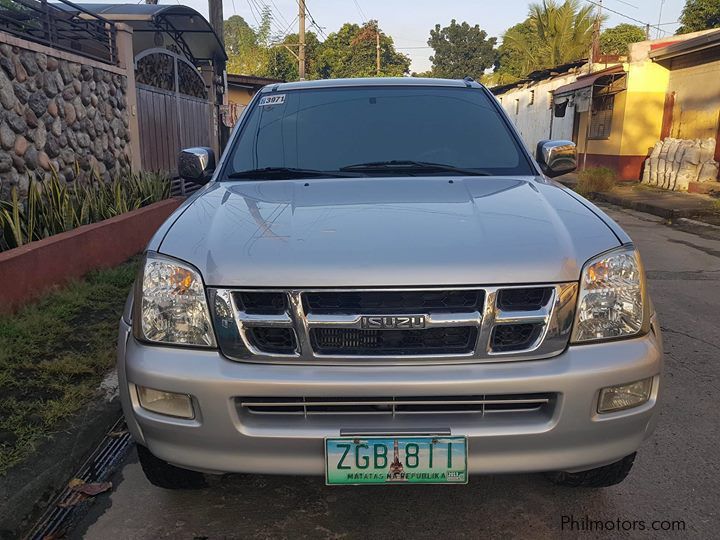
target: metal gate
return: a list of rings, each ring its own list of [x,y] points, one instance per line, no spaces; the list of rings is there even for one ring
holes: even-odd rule
[[[196,146],[214,147],[211,137],[211,110],[212,104],[205,100],[145,85],[137,84],[138,117],[140,136],[142,167],[145,170],[166,172],[172,177],[177,176],[177,156],[181,149]]]
[[[178,52],[165,48],[146,49],[135,57],[135,75],[136,81],[141,164],[143,170],[163,172],[172,179],[172,194],[184,194],[197,188],[197,185],[187,186],[177,176],[177,154],[184,148],[199,146],[216,148],[218,141],[217,116],[216,105],[209,100],[209,89],[196,66]]]

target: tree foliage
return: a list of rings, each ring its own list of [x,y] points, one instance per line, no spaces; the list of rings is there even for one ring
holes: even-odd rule
[[[224,21],[224,44],[228,56],[227,69],[229,73],[264,75],[267,67],[267,49],[260,45],[264,32],[262,26],[257,30],[253,29],[242,17],[235,15]]]
[[[682,12],[680,19],[681,25],[677,31],[678,35],[707,29],[720,28],[720,0],[687,0]]]
[[[392,38],[379,29],[376,21],[370,21],[362,26],[346,23],[336,32],[329,34],[324,42],[320,42],[316,34],[307,31],[305,41],[306,79],[376,76],[376,33],[380,35],[381,76],[403,76],[409,72],[410,60],[407,56],[396,51]],[[297,58],[299,38],[297,34],[289,34],[279,39],[271,34],[271,11],[265,10],[258,28],[252,28],[241,16],[233,16],[225,22],[224,32],[226,49],[228,56],[228,72],[271,77],[290,81],[299,79]]]
[[[524,77],[537,68],[539,58],[527,53],[541,49],[541,43],[531,19],[527,19],[509,28],[503,36],[503,40],[498,49],[497,66],[492,80],[497,84],[504,84]]]
[[[579,0],[565,0],[562,4],[555,0],[543,0],[543,3],[534,3],[530,5],[529,17],[537,33],[542,47],[533,55],[536,59],[545,57],[547,61],[543,67],[551,67],[587,57],[592,39],[593,25],[595,19],[593,5],[582,5]]]
[[[492,37],[488,38],[487,33],[477,25],[471,26],[466,22],[459,24],[453,18],[449,26],[441,27],[438,23],[430,32],[430,37],[427,43],[435,51],[431,58],[433,76],[448,78],[462,78],[469,75],[479,81],[486,70],[490,68],[495,64],[497,57],[495,46],[498,38]]]
[[[645,31],[643,28],[631,24],[623,23],[605,30],[600,34],[600,50],[601,54],[612,55],[623,55],[625,56],[629,54],[629,45],[647,39]]]
[[[296,34],[289,34],[280,42],[275,44],[268,52],[268,57],[267,66],[264,75],[270,77],[287,81],[293,81],[299,78],[297,53],[298,53],[299,36]],[[306,79],[319,79],[317,61],[321,44],[316,34],[312,32],[306,32],[305,47],[306,69]]]
[[[379,30],[376,21],[369,21],[362,26],[356,24],[346,23],[336,32],[329,34],[319,48],[317,63],[317,78],[370,77],[376,76],[376,33],[380,31],[380,47],[381,65],[380,76],[403,76],[409,72],[410,60],[407,56],[396,51],[392,38]]]

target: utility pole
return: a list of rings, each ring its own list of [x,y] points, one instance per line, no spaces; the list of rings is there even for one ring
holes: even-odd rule
[[[593,64],[597,59],[599,55],[600,45],[599,46],[602,14],[602,7],[603,0],[598,0],[596,19],[593,24],[593,30],[592,39],[589,57],[589,66],[591,72]]]
[[[305,21],[306,13],[305,0],[298,0],[299,11],[298,16],[299,26],[298,63],[299,80],[305,80]]]
[[[666,0],[660,0],[659,14],[658,17],[658,26],[656,30],[656,39],[659,39],[661,36],[661,31],[660,27],[662,19],[662,14],[665,1]]]
[[[219,106],[219,110],[211,107],[213,111],[219,111],[219,113],[213,112],[213,118],[216,119],[223,116],[227,111],[227,104],[226,65],[224,60],[216,59],[213,62],[212,74],[213,74],[211,87],[213,96],[212,102]],[[222,0],[208,0],[209,12],[209,22],[221,44],[224,48],[224,21]],[[223,150],[229,138],[229,130],[222,119],[214,125],[217,129],[218,139],[218,150]]]
[[[381,51],[380,42],[379,25],[376,24],[376,73],[379,78],[381,69]]]
[[[209,23],[217,35],[218,38],[224,46],[223,23],[223,9],[222,0],[208,0],[209,10]]]

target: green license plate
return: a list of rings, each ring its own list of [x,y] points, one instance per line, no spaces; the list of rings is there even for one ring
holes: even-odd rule
[[[386,484],[464,484],[468,482],[467,467],[467,439],[462,436],[400,436],[398,437],[351,437],[329,438],[325,439],[326,467],[326,484],[333,485]]]

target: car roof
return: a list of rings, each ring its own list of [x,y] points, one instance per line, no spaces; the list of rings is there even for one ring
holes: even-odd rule
[[[480,84],[470,78],[466,79],[447,79],[416,77],[375,77],[373,78],[362,78],[328,79],[271,84],[262,88],[263,92],[310,89],[319,88],[323,88],[383,86],[385,87],[400,86],[424,86],[447,87],[468,87],[481,88]]]

